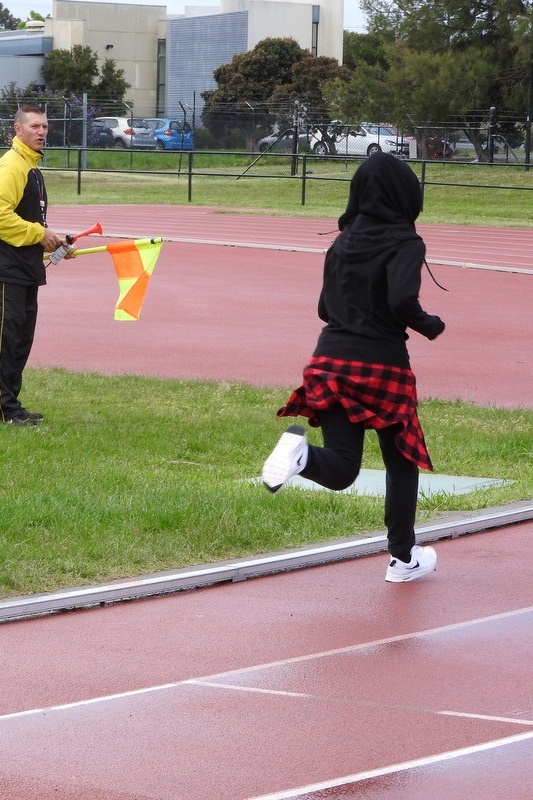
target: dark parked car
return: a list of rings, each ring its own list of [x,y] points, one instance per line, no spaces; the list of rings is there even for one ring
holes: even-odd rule
[[[103,123],[98,121],[93,121],[95,122],[89,123],[87,139],[87,145],[90,147],[100,147],[98,148],[114,147],[114,138],[113,131]]]

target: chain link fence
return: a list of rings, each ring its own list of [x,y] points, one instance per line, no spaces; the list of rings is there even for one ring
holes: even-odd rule
[[[274,105],[261,105],[226,103],[204,111],[198,120],[194,109],[182,103],[179,118],[194,130],[194,150],[233,150],[238,152],[309,154],[326,157],[335,155],[365,157],[379,149],[412,160],[471,161],[506,163],[530,163],[531,125],[527,117],[494,108],[471,112],[463,118],[450,119],[444,122],[411,123],[398,127],[387,122],[356,120],[341,122],[329,119],[326,109],[312,108],[299,101]],[[95,117],[119,113],[127,117],[143,117],[133,106],[110,99],[91,105],[85,98],[64,98],[60,100],[44,100],[39,103],[47,113],[50,125],[47,146],[66,148],[96,145],[91,136],[91,120]],[[13,133],[12,117],[16,104],[0,101],[0,146],[9,147]],[[26,99],[32,104],[39,100],[32,96]]]

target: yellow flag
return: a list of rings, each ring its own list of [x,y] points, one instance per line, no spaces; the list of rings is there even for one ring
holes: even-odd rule
[[[119,320],[138,320],[149,280],[156,265],[163,242],[162,238],[131,240],[76,251],[76,255],[81,255],[105,251],[111,253],[119,284],[119,297],[116,304],[114,319]]]

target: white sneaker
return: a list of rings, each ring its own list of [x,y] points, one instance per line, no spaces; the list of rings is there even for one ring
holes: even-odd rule
[[[262,478],[266,487],[273,493],[279,490],[292,476],[300,473],[306,467],[308,452],[308,445],[304,429],[296,425],[291,425],[282,435],[273,451],[265,461],[262,472]]]
[[[411,559],[409,563],[402,562],[398,559],[391,559],[386,574],[386,581],[391,582],[406,582],[416,580],[423,577],[436,569],[437,554],[434,548],[429,546],[423,547],[416,545],[411,549]]]

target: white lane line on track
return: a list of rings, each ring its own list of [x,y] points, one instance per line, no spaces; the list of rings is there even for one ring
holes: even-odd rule
[[[0,723],[29,716],[79,708],[94,704],[114,701],[189,685],[195,685],[228,677],[234,675],[248,674],[268,669],[325,658],[345,653],[355,652],[388,644],[454,631],[463,630],[478,625],[507,619],[524,614],[533,613],[533,606],[523,608],[466,621],[361,643],[331,650],[308,654],[247,667],[238,668],[221,673],[182,680],[176,682],[153,686],[44,708],[37,708],[0,715]]]
[[[404,710],[440,716],[446,716],[485,721],[506,723],[533,727],[533,720],[511,717],[506,717],[491,715],[477,714],[466,712],[434,709],[415,706],[408,706],[404,704],[386,704],[341,697],[298,692],[292,692],[261,687],[247,686],[196,679],[189,679],[186,684],[191,684],[219,689],[260,694],[316,700],[326,703],[336,703],[344,705],[354,705],[359,707]]]
[[[265,795],[251,797],[247,800],[289,800],[310,794],[375,778],[385,776],[458,758],[472,755],[489,750],[522,742],[533,738],[533,731],[532,731],[498,739],[459,749],[436,754],[431,756],[391,765],[382,768],[340,777],[336,779],[294,788]]]
[[[241,241],[220,240],[196,238],[163,236],[163,242],[219,246],[235,247],[292,252],[298,252],[316,254],[324,254],[328,251],[326,247],[319,248],[304,246]],[[490,271],[505,272],[533,275],[533,270],[504,266],[480,264],[467,262],[445,260],[427,257],[430,264],[452,266],[467,269],[474,269]],[[141,235],[137,234],[134,236],[130,233],[106,233],[103,238],[135,239],[152,238],[149,234]]]

